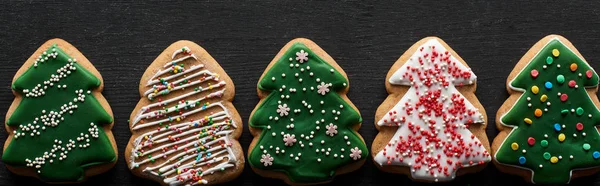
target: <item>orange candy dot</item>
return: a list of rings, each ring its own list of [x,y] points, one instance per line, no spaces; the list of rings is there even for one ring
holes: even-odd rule
[[[572,63],[570,66],[570,70],[574,72],[575,71],[576,71],[578,67],[576,63]]]
[[[534,113],[535,116],[537,117],[541,117],[542,115],[542,110],[540,109],[536,109]]]

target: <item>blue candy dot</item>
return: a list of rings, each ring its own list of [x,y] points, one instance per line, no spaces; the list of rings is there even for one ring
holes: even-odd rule
[[[596,151],[594,151],[593,154],[592,153],[594,159],[596,159],[600,158],[600,152]]]
[[[526,162],[526,158],[524,156],[520,156],[522,157],[519,157],[519,163],[521,164],[525,164]],[[599,155],[600,157],[600,153],[598,153]]]
[[[557,123],[555,125],[554,123],[554,128],[556,131],[560,131],[561,129],[561,125]]]
[[[547,89],[551,89],[553,86],[554,85],[550,82],[548,80],[545,84],[545,88]]]

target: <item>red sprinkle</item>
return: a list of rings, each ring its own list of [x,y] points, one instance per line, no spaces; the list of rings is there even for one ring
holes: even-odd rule
[[[571,86],[571,88],[575,87],[576,83],[575,80],[570,80],[568,84],[570,88]]]
[[[532,137],[529,137],[528,139],[528,143],[531,147],[532,146],[534,145],[536,140]]]
[[[536,77],[540,74],[539,73],[536,69],[531,70],[531,73],[530,73],[533,78],[538,78]]]
[[[579,131],[583,130],[583,126],[584,127],[582,123],[577,123],[576,125],[576,129]]]
[[[588,79],[592,78],[593,72],[591,70],[587,70],[586,73],[586,75]]]
[[[568,99],[568,95],[563,93],[560,97],[560,100],[564,102]]]

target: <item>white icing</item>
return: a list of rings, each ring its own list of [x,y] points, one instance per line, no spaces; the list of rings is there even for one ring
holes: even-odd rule
[[[187,69],[177,64],[189,59],[198,60],[188,47],[184,47],[173,53],[172,60],[164,65],[164,69],[160,70],[149,80],[147,86],[153,87],[144,93],[147,98],[155,102],[141,108],[132,121],[132,130],[137,131],[151,127],[161,129],[148,131],[138,136],[134,141],[129,165],[131,169],[141,167],[146,174],[158,177],[167,185],[187,185],[206,184],[208,180],[200,179],[196,181],[192,180],[192,175],[201,177],[225,169],[234,167],[237,161],[231,147],[230,136],[236,126],[231,117],[229,112],[221,101],[206,103],[210,99],[219,98],[224,94],[226,82],[219,80],[219,75],[203,69],[203,64],[193,65]],[[161,97],[177,91],[182,91],[181,95],[164,100],[156,101]],[[185,121],[186,117],[196,116],[200,115],[206,117],[192,121]],[[199,98],[186,100],[186,98],[200,94],[207,94]],[[206,113],[208,109],[221,111]],[[155,164],[153,160],[162,160],[160,164]],[[185,56],[175,59],[180,54],[185,54]],[[170,124],[169,129],[165,128],[165,124]],[[202,147],[207,150],[198,150]]]
[[[419,47],[409,60],[392,75],[388,82],[394,85],[412,86],[401,99],[377,124],[381,126],[400,126],[388,144],[373,159],[382,166],[396,165],[410,167],[412,178],[435,181],[448,181],[455,178],[457,169],[461,168],[455,164],[459,161],[463,167],[473,166],[481,162],[490,162],[490,156],[479,140],[473,136],[465,124],[470,120],[474,123],[484,123],[484,118],[472,104],[455,88],[455,83],[458,86],[472,84],[476,81],[476,77],[469,68],[465,66],[449,53],[447,49],[434,38]],[[443,152],[449,150],[448,145],[455,147],[461,147],[460,142],[473,147],[463,150],[478,154],[467,158],[464,154],[459,154],[460,157],[448,156]],[[428,103],[434,103],[443,108],[439,114],[431,111],[431,115],[425,112],[426,108],[423,104],[417,106],[420,96]],[[448,69],[460,69],[464,73],[468,73],[468,78],[454,78]],[[415,163],[421,152],[424,157],[434,157],[435,161]],[[409,137],[421,136],[423,138],[405,143],[399,141],[403,140],[407,141]],[[457,110],[451,110],[455,106],[466,110],[461,114],[452,114]],[[462,139],[452,138],[452,131],[461,135]],[[439,167],[448,167],[448,172],[440,171]],[[428,137],[440,140],[437,142],[428,141]],[[464,108],[460,106],[460,100],[464,100]],[[434,52],[440,55],[432,58]],[[453,129],[447,129],[447,126],[457,127]],[[412,109],[411,114],[407,113],[407,109]],[[443,86],[443,81],[448,81],[447,85]],[[440,91],[438,96],[434,96],[436,91]],[[400,149],[395,148],[397,144],[401,145]],[[412,129],[420,126],[420,130]],[[441,116],[446,114],[446,120]],[[418,116],[422,113],[422,119]],[[427,74],[422,72],[432,72]],[[448,163],[449,159],[453,163]],[[450,64],[445,62],[449,60]]]

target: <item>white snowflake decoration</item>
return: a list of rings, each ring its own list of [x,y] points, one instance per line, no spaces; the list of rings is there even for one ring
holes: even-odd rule
[[[296,52],[296,57],[297,55],[296,60],[300,63],[302,63],[308,61],[308,53],[307,53],[303,50],[299,51],[301,52]]]
[[[329,125],[326,125],[326,130],[327,128],[326,134],[330,136],[333,136],[338,133],[337,128],[339,128],[335,125],[330,123]]]
[[[286,146],[292,146],[297,140],[295,139],[295,135],[286,134],[285,133],[284,138],[283,140]]]
[[[273,164],[273,162],[274,158],[270,156],[272,155],[268,154],[263,154],[261,159],[260,162],[263,163],[264,166],[269,166]]]
[[[357,147],[356,147],[352,149],[351,148],[351,152],[350,157],[354,159],[352,160],[357,160],[361,158],[362,151]]]
[[[324,95],[330,91],[329,86],[330,88],[331,84],[327,84],[323,82],[321,82],[321,85],[317,85],[317,90],[318,88],[317,93],[323,95]]]
[[[287,116],[289,114],[290,108],[286,105],[288,104],[284,104],[282,105],[278,105],[277,114],[278,112],[280,116],[285,116],[283,115]]]

